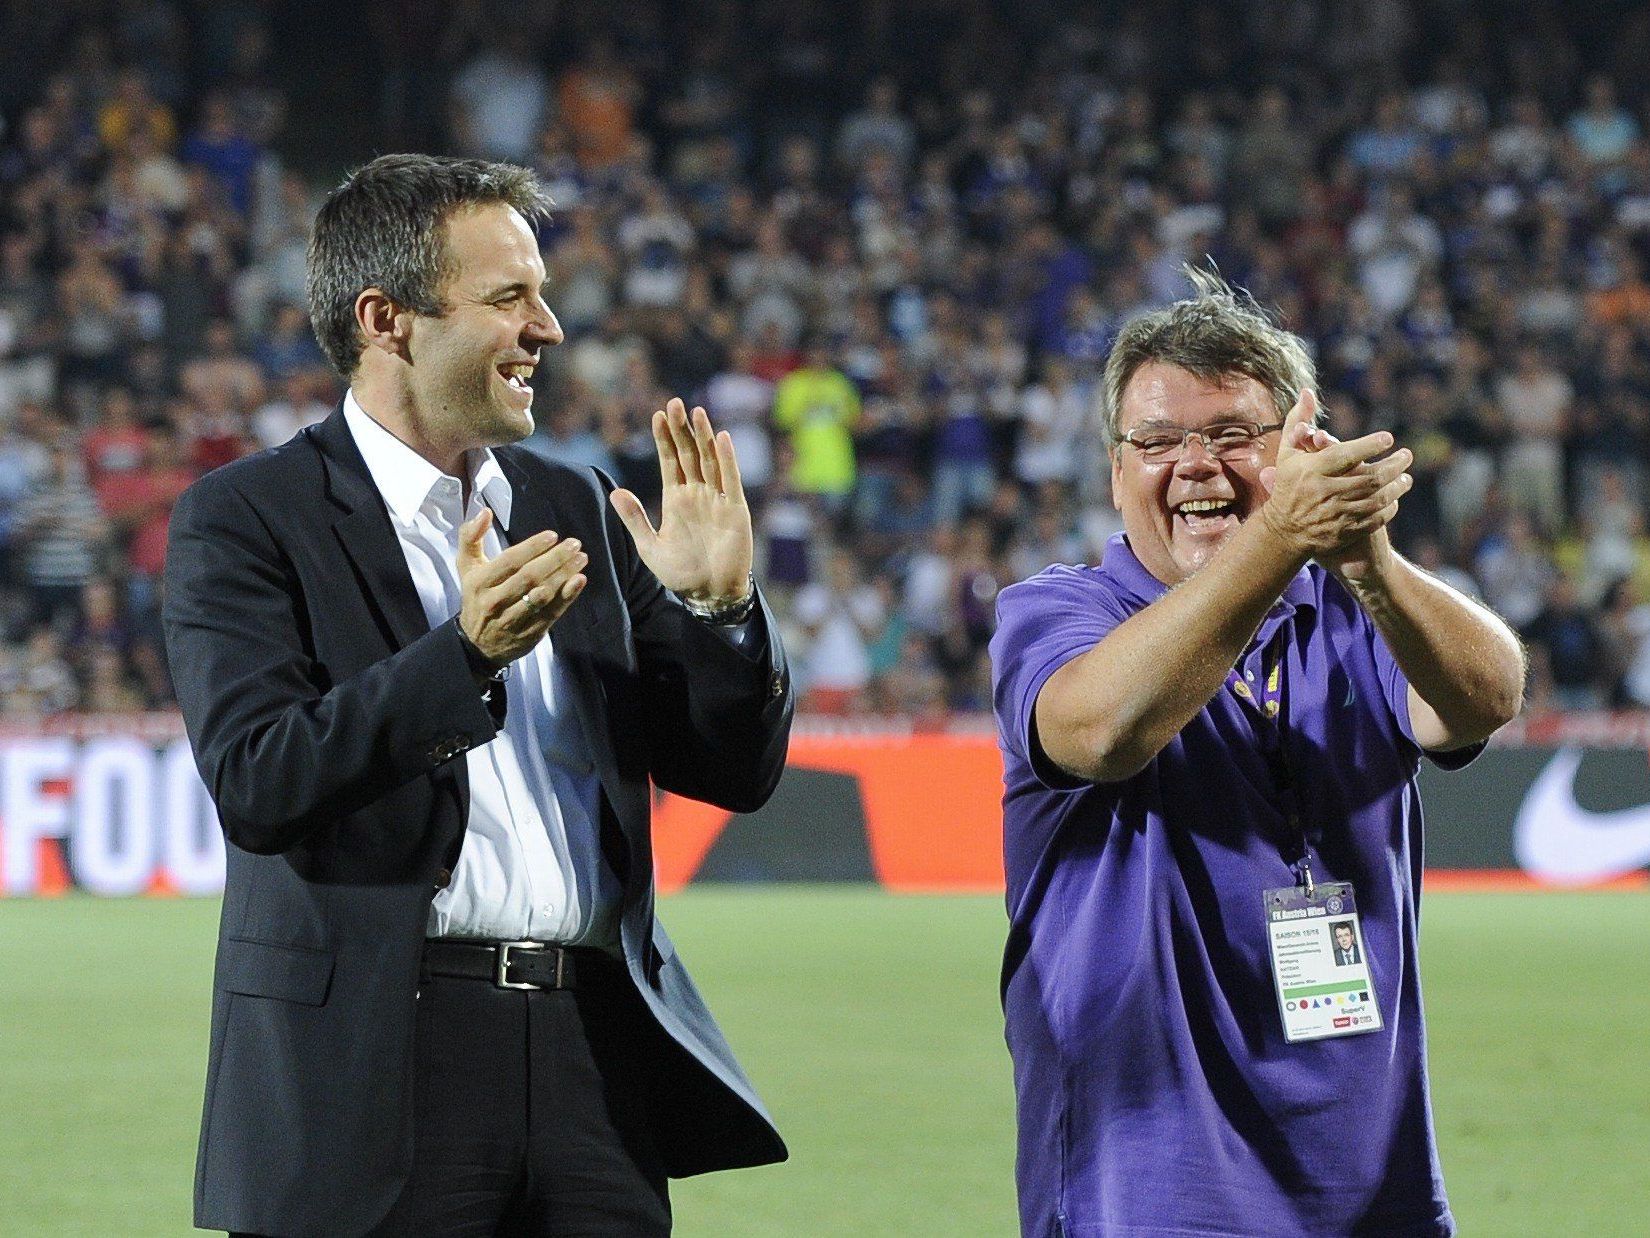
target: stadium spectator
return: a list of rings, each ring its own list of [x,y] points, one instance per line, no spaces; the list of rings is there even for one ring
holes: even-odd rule
[[[1650,325],[1650,285],[1643,279],[1643,261],[1629,243],[1619,241],[1608,248],[1607,255],[1597,268],[1596,285],[1586,296],[1586,312],[1589,320],[1606,328],[1636,328],[1641,330]]]
[[[137,421],[135,401],[129,388],[116,386],[105,390],[98,408],[96,424],[83,435],[82,444],[86,480],[102,500],[102,487],[109,481],[140,467],[144,460],[147,436]]]
[[[898,168],[909,167],[916,150],[917,135],[914,123],[898,110],[898,85],[893,79],[883,76],[874,79],[866,88],[863,107],[845,118],[837,132],[835,143],[836,157],[851,176],[860,172],[873,152],[879,152],[889,157]]]
[[[775,390],[772,418],[776,428],[786,434],[791,454],[790,481],[799,494],[816,496],[837,510],[845,503],[856,479],[853,432],[861,411],[860,397],[844,374],[834,365],[830,348],[822,338],[808,342],[802,364],[779,381]]]
[[[177,135],[176,122],[170,108],[153,97],[145,73],[138,69],[126,69],[119,74],[112,94],[103,103],[97,115],[98,137],[105,147],[114,150],[124,147],[141,130],[155,147],[166,148],[173,144]]]
[[[1496,400],[1511,434],[1503,443],[1499,470],[1508,499],[1551,534],[1564,511],[1562,439],[1569,420],[1574,392],[1569,379],[1546,360],[1538,345],[1526,344],[1518,348],[1513,366],[1495,379]]]
[[[125,660],[119,650],[101,645],[92,645],[83,678],[86,685],[78,703],[78,708],[90,713],[98,714],[139,712],[145,707],[144,697],[133,682]]]
[[[1597,168],[1607,168],[1623,160],[1631,146],[1640,136],[1639,126],[1630,114],[1618,104],[1614,83],[1608,76],[1598,75],[1587,80],[1585,91],[1585,106],[1572,113],[1566,124],[1567,133],[1585,159]]]
[[[254,174],[262,154],[259,144],[242,127],[226,94],[214,93],[204,99],[201,120],[182,143],[181,152],[184,163],[197,165],[209,173],[233,210],[244,219],[252,206]]]
[[[1606,653],[1600,676],[1607,686],[1608,702],[1613,709],[1650,709],[1650,605],[1646,604],[1643,592],[1631,577],[1613,582],[1606,590],[1601,605],[1600,629]]]
[[[523,441],[523,446],[551,460],[597,468],[611,476],[619,470],[607,438],[600,429],[603,418],[596,401],[576,390],[568,392],[563,401],[550,407],[545,418],[533,435]]]
[[[879,636],[887,617],[882,591],[862,580],[854,554],[840,549],[829,552],[823,577],[804,586],[794,598],[793,613],[800,636],[797,658],[805,708],[819,714],[842,715],[858,712],[864,705],[863,696],[871,680],[872,665],[868,644]]]
[[[1042,379],[1024,390],[1014,472],[1017,479],[1033,489],[1051,481],[1070,485],[1078,480],[1078,456],[1085,429],[1089,429],[1089,411],[1094,393],[1074,383],[1064,359],[1052,356],[1044,360]]]
[[[1376,193],[1371,208],[1353,220],[1347,238],[1348,248],[1357,260],[1362,289],[1375,313],[1383,319],[1392,319],[1411,305],[1424,275],[1430,273],[1444,253],[1444,243],[1437,226],[1416,209],[1410,189],[1399,182],[1389,182]]]
[[[81,704],[80,689],[72,669],[63,656],[63,640],[55,626],[44,624],[32,629],[21,648],[6,651],[8,656],[0,661],[0,712],[12,717],[31,718],[59,715],[74,709]]]
[[[1560,709],[1583,710],[1601,708],[1608,686],[1603,677],[1609,669],[1608,646],[1595,617],[1581,606],[1575,582],[1562,573],[1551,581],[1544,607],[1525,629],[1534,657],[1535,682],[1551,692],[1554,704]]]
[[[1482,582],[1487,603],[1519,631],[1525,630],[1539,614],[1557,572],[1550,554],[1541,542],[1531,518],[1521,510],[1510,513],[1498,529],[1484,537],[1473,566],[1475,576]]]
[[[555,106],[548,77],[535,60],[530,47],[514,38],[498,41],[488,32],[472,57],[455,74],[451,88],[453,112],[451,121],[455,148],[463,153],[524,163],[532,158],[541,130],[551,118]]]
[[[165,425],[147,429],[143,458],[139,467],[108,477],[98,493],[101,508],[110,521],[117,544],[123,550],[130,602],[134,612],[143,613],[152,603],[165,560],[170,516],[176,501],[202,470],[190,464],[175,432]]]
[[[1593,473],[1577,522],[1577,532],[1584,545],[1582,591],[1587,600],[1600,600],[1611,582],[1635,575],[1644,564],[1650,563],[1650,540],[1646,536],[1643,503],[1632,495],[1625,473],[1620,468],[1602,465]]]
[[[203,339],[204,352],[180,367],[178,383],[182,393],[204,409],[248,413],[260,400],[264,390],[263,377],[257,364],[237,349],[234,324],[226,319],[217,319],[207,325]]]
[[[330,389],[330,380],[319,378],[314,371],[301,370],[289,374],[277,384],[266,399],[250,416],[250,431],[258,446],[266,448],[278,446],[288,440],[305,427],[320,422],[332,408],[319,392]]]
[[[936,351],[923,380],[922,398],[929,410],[933,436],[932,453],[933,498],[937,520],[950,524],[958,523],[965,514],[983,507],[995,488],[996,470],[992,424],[987,399],[969,366],[969,342],[960,330],[951,329],[939,334]]]
[[[61,439],[50,448],[48,468],[13,510],[11,537],[21,576],[30,591],[33,623],[67,630],[79,619],[83,588],[108,551],[109,529],[95,495],[85,483],[80,455]]]
[[[1300,213],[1306,192],[1311,153],[1298,140],[1298,128],[1290,121],[1288,96],[1280,87],[1272,86],[1260,91],[1248,119],[1234,141],[1231,175],[1237,201],[1255,211],[1263,223],[1274,227],[1294,220]]]
[[[636,111],[641,101],[641,88],[631,68],[619,59],[614,39],[604,32],[592,38],[585,56],[562,77],[556,88],[561,116],[571,137],[573,150],[581,166],[594,170],[608,169],[630,153]]]
[[[704,185],[712,162],[731,157],[736,160],[748,152],[751,119],[743,103],[732,56],[721,32],[700,32],[689,45],[687,67],[668,84],[658,112],[672,179],[681,184]]]
[[[692,227],[670,201],[658,181],[648,179],[641,184],[639,205],[620,223],[617,239],[628,269],[622,291],[624,301],[629,305],[654,307],[679,305],[683,299],[687,281],[687,264],[695,245]]]
[[[294,376],[312,378],[317,374],[325,372],[325,359],[315,342],[302,306],[291,303],[280,303],[275,307],[271,322],[258,336],[251,350],[251,355],[266,382],[278,384]],[[257,384],[247,383],[244,373],[236,376],[236,385],[245,384],[245,389],[235,397],[239,405],[244,408],[254,403],[259,393]],[[208,355],[215,351],[212,329],[208,329]]]
[[[781,222],[775,213],[764,214],[756,230],[755,247],[735,257],[729,264],[727,276],[729,290],[741,309],[741,325],[745,335],[760,339],[765,328],[771,328],[785,348],[795,344],[800,337],[806,320],[804,305],[813,294],[813,275],[807,263],[789,246]]]
[[[1382,183],[1394,177],[1411,173],[1428,148],[1425,134],[1411,121],[1409,101],[1403,93],[1389,92],[1379,99],[1371,125],[1355,133],[1348,144],[1348,155],[1360,172],[1374,183]]]
[[[90,401],[97,389],[119,379],[123,350],[131,329],[127,301],[120,283],[93,239],[87,237],[75,246],[73,259],[57,280],[57,304],[62,323],[61,361],[58,379],[66,397],[78,401]]]
[[[748,342],[741,339],[734,343],[724,368],[710,379],[705,392],[705,405],[718,424],[728,431],[734,442],[747,492],[759,497],[773,475],[772,449],[766,422],[773,404],[775,385],[753,373],[754,351]]]

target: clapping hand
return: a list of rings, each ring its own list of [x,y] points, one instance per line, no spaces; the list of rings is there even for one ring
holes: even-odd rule
[[[642,560],[664,586],[690,602],[716,609],[741,601],[747,594],[753,555],[752,525],[732,441],[726,430],[715,434],[704,408],[694,408],[690,417],[681,399],[673,398],[664,410],[652,414],[652,430],[660,465],[663,487],[660,525],[654,528],[639,498],[627,489],[612,492],[611,504],[634,540]]]
[[[559,539],[554,531],[543,531],[507,548],[489,560],[482,547],[494,514],[485,506],[475,517],[460,526],[457,566],[462,595],[459,623],[467,638],[495,667],[508,664],[532,649],[586,587],[587,579],[581,572],[589,561],[577,539]]]
[[[1382,431],[1344,442],[1315,425],[1317,406],[1315,393],[1305,389],[1285,419],[1276,464],[1261,470],[1260,479],[1270,496],[1263,513],[1276,533],[1307,551],[1325,567],[1352,581],[1379,572],[1392,551],[1387,529],[1412,481],[1406,470],[1414,457],[1406,447],[1378,460],[1394,443],[1391,434]]]

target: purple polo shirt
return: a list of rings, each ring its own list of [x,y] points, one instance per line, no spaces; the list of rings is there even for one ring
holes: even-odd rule
[[[1001,592],[993,653],[995,709],[1005,764],[1005,842],[1010,932],[1002,978],[1007,1037],[1014,1064],[1019,1130],[1017,1174],[1023,1232],[1028,1236],[1237,1235],[1445,1235],[1453,1233],[1432,1130],[1416,947],[1422,823],[1415,778],[1421,754],[1409,725],[1406,679],[1365,614],[1338,581],[1314,564],[1295,576],[1237,667],[1260,685],[1265,655],[1284,658],[1285,749],[1318,881],[1352,881],[1384,1028],[1378,1033],[1288,1045],[1271,983],[1262,890],[1294,884],[1288,824],[1265,747],[1277,733],[1225,686],[1139,774],[1116,784],[1086,784],[1055,769],[1035,744],[1032,706],[1049,675],[1166,592],[1118,534],[1098,567],[1054,567]],[[1476,756],[1477,746],[1441,761],[1452,768]]]

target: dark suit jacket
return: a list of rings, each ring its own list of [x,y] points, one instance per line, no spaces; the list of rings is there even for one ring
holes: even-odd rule
[[[454,619],[429,630],[390,520],[340,412],[285,445],[212,472],[183,495],[172,517],[163,617],[177,691],[197,760],[229,843],[195,1199],[197,1226],[295,1236],[360,1234],[381,1219],[403,1186],[412,1160],[411,1049],[421,947],[430,901],[458,859],[469,805],[465,751],[493,739],[499,725],[471,678]],[[654,915],[649,784],[743,812],[766,800],[783,770],[793,701],[778,630],[764,602],[765,649],[749,655],[687,613],[646,568],[606,499],[607,479],[508,447],[496,453],[514,492],[509,541],[548,527],[583,541],[589,585],[551,633],[577,684],[576,705],[603,788],[602,848],[623,882],[622,947],[630,975],[662,1030],[656,1059],[645,1064],[668,1172],[677,1176],[784,1159],[785,1147]]]

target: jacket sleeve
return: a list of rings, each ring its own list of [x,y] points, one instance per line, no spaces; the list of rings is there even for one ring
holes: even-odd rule
[[[752,621],[762,629],[747,651],[736,648],[727,635],[691,615],[645,565],[603,493],[603,517],[632,626],[640,673],[646,680],[646,717],[652,779],[659,788],[737,812],[753,811],[767,801],[783,772],[794,706],[789,671],[777,623],[762,595]],[[604,492],[613,489],[610,479],[598,473]]]
[[[336,684],[316,657],[302,581],[270,524],[232,479],[219,472],[201,480],[180,499],[171,518],[163,610],[168,655],[196,761],[230,842],[248,851],[271,854],[287,851],[321,828],[492,738],[498,729],[470,675],[455,620],[444,623],[393,654]]]

